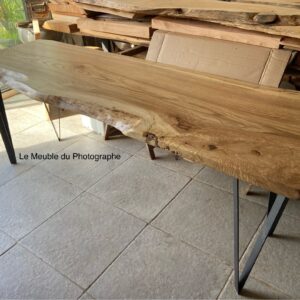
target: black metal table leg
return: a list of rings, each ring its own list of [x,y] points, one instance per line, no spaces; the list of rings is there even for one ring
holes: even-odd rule
[[[244,286],[252,270],[268,236],[271,236],[276,228],[284,210],[288,202],[288,198],[271,193],[270,194],[268,211],[265,218],[263,226],[261,230],[250,255],[245,265],[244,269],[240,276],[239,259],[239,193],[239,179],[234,179],[233,185],[234,207],[234,281],[236,290],[239,295]]]
[[[7,153],[10,160],[11,164],[15,164],[17,163],[14,149],[10,132],[7,118],[4,105],[1,90],[0,93],[0,130],[1,134]]]

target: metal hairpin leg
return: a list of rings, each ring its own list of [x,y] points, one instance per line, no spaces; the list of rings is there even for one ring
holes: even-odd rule
[[[58,140],[59,141],[61,141],[61,121],[60,108],[58,108],[59,115],[58,118],[58,132],[53,121],[51,118],[49,109],[48,108],[46,103],[44,103],[45,107],[49,117],[49,119],[53,127],[55,133]]]
[[[3,101],[1,90],[0,91],[0,130],[3,141],[6,148],[7,153],[10,160],[11,164],[15,164],[17,163],[15,153],[11,136],[10,132],[7,118]]]
[[[279,221],[286,206],[288,202],[288,198],[271,193],[270,194],[268,211],[266,217],[264,221],[263,227],[257,239],[250,255],[247,261],[244,269],[240,276],[239,259],[239,193],[239,180],[234,178],[233,186],[234,208],[234,275],[235,289],[239,295],[244,286],[249,276],[262,249],[267,238],[273,234]]]

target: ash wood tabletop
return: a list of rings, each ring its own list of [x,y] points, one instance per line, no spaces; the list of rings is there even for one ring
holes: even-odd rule
[[[126,135],[178,153],[186,159],[209,166],[227,174],[293,199],[300,199],[300,93],[278,89],[264,88],[219,77],[215,77],[174,67],[92,50],[51,41],[38,41],[0,51],[0,81],[17,90],[35,99],[79,112],[105,122],[119,129]]]

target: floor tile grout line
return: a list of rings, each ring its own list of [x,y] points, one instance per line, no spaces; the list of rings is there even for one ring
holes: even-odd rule
[[[264,215],[264,216],[258,225],[257,229],[256,229],[246,246],[241,256],[240,257],[239,264],[239,268],[241,268],[242,261],[244,260],[247,255],[247,251],[250,250],[252,243],[255,242],[256,238],[259,234],[260,230],[262,227],[266,218],[266,215]],[[231,275],[234,273],[234,269],[231,274],[228,278],[226,282],[217,299],[219,298],[219,297],[223,292],[223,291],[227,285],[228,282],[228,285],[231,279]],[[233,240],[232,242],[232,250],[233,248]]]
[[[201,169],[196,173],[198,174],[195,174],[192,178],[197,181],[196,177],[200,174],[200,172],[204,170],[205,168],[205,166],[201,165]]]
[[[0,258],[13,248],[19,243],[16,241],[15,240],[14,244],[13,244],[3,252],[0,254]]]
[[[226,280],[224,284],[216,298],[217,300],[222,299],[220,298],[225,291],[226,289],[229,285],[234,273],[234,270],[231,270],[231,271],[228,278]]]
[[[98,183],[108,175],[112,173],[114,171],[119,167],[129,160],[133,156],[130,156],[122,162],[117,166],[114,168],[109,170],[108,173],[99,178],[96,182],[84,188],[83,189],[80,185],[79,187],[82,191],[83,190],[87,192],[90,189],[95,185]],[[53,173],[45,168],[44,168],[41,166],[42,169],[52,175],[70,184],[75,185],[75,183],[68,180],[54,173]],[[96,168],[96,166],[92,168]]]
[[[94,196],[96,196],[90,192],[88,192],[89,190],[105,178],[109,175],[115,171],[129,160],[134,156],[130,155],[129,156],[129,157],[119,164],[117,167],[110,170],[109,171],[109,172],[102,177],[100,178],[94,183],[87,188],[86,189],[85,191]],[[99,198],[98,196],[97,198]]]
[[[0,228],[0,233],[1,233],[8,236],[10,238],[14,240],[15,241],[17,241],[15,238],[8,233],[4,231],[4,230]]]
[[[293,296],[292,296],[281,290],[279,288],[272,285],[271,284],[260,279],[255,276],[252,276],[252,278],[267,286],[271,289],[273,289],[273,290],[281,293],[288,297],[291,297],[289,298],[294,299]]]
[[[39,166],[45,161],[41,160],[43,161],[39,161],[33,165],[28,168],[30,169],[27,169],[19,173],[12,178],[5,182],[1,184],[0,183],[0,188],[1,188],[21,175],[22,175],[27,172],[38,166]],[[59,153],[61,151],[62,151],[68,147],[68,146],[65,148],[61,149],[57,151],[52,152],[56,154]],[[60,179],[62,179],[54,174],[47,172],[52,175]],[[15,167],[21,164],[17,162],[17,165],[11,167]],[[77,142],[75,140],[74,143],[70,144],[70,146]],[[15,151],[17,152],[18,151],[18,147]],[[69,182],[63,179],[65,182]],[[42,169],[45,171],[48,171],[44,169]],[[17,158],[17,153],[16,156]],[[5,150],[4,151],[5,153]]]
[[[76,282],[63,273],[39,256],[24,244],[22,242],[26,237],[45,223],[72,203],[79,198],[85,193],[88,193],[84,190],[77,196],[72,200],[60,209],[50,216],[37,226],[25,235],[19,239],[16,240],[16,239],[12,237],[14,239],[15,243],[8,249],[3,253],[0,256],[0,257],[6,253],[17,245],[25,249],[37,258],[39,259],[58,273],[70,281],[77,286],[83,291],[77,299],[78,299],[87,292],[87,291],[91,286],[108,268],[131,244],[144,230],[148,225],[149,224],[144,221],[143,220],[144,225],[143,227],[133,238],[121,251],[115,258],[101,273],[87,288],[84,288]],[[5,235],[7,233],[0,229]]]
[[[86,191],[81,191],[77,196],[58,210],[54,212],[54,213],[49,216],[38,225],[35,227],[30,231],[20,238],[18,239],[17,240],[18,243],[22,242],[27,236],[37,229],[49,220],[60,212],[76,200],[82,196],[85,192]]]
[[[31,125],[28,127],[22,129],[22,130],[15,132],[11,132],[12,137],[13,135],[17,135],[21,134],[25,131],[30,129],[44,122],[45,122],[47,121],[42,121],[42,120],[38,122],[35,124]],[[8,116],[8,120],[9,124],[11,123],[11,119],[10,121]]]
[[[148,223],[148,224],[152,224],[161,214],[173,201],[174,200],[187,188],[192,181],[192,179],[188,177],[187,176],[188,180],[184,186],[172,197],[172,199],[165,204],[162,208]]]
[[[115,204],[107,200],[102,197],[91,192],[90,191],[91,188],[98,183],[108,175],[112,172],[116,170],[116,168],[109,173],[104,176],[96,183],[89,187],[86,191],[86,193],[87,193],[112,206],[118,209],[132,217],[133,217],[147,224],[151,224],[151,223],[168,205],[171,202],[181,193],[192,180],[192,178],[185,176],[185,177],[189,179],[188,181],[172,198],[157,214],[157,215],[150,220],[148,221],[133,214],[127,211]],[[133,158],[133,156],[132,156],[125,161],[122,164],[129,160],[131,158]],[[173,170],[170,170],[176,173],[178,173]],[[122,165],[118,166],[119,167]]]
[[[232,269],[232,266],[227,262],[221,258],[216,255],[210,253],[188,242],[162,229],[152,224],[147,224],[150,226],[159,231],[160,231],[165,234],[170,236],[176,240],[200,252],[205,255],[209,256],[211,259],[216,260],[217,260],[219,264],[222,264]]]
[[[105,199],[98,195],[96,195],[88,191],[84,192],[96,198],[105,203],[105,204],[110,206],[121,211],[129,216],[134,218],[146,224],[149,224],[149,222],[127,211],[113,203]]]
[[[94,297],[92,294],[87,291],[94,285],[94,284],[114,263],[136,240],[145,230],[145,229],[150,225],[146,223],[144,226],[133,238],[116,256],[104,269],[90,284],[83,292],[78,298],[78,299],[84,295],[86,293],[90,294],[93,298]]]
[[[84,188],[78,187],[81,189],[87,192],[90,189],[95,185],[105,178],[107,176],[116,170],[130,159],[134,156],[133,155],[119,148],[111,147],[117,150],[125,152],[128,156],[128,158],[123,161],[117,166],[114,168],[109,170],[109,172],[102,177],[97,180],[96,182],[89,186]],[[49,171],[45,168],[41,167],[42,169],[50,174],[55,176],[60,179],[64,180],[66,182],[74,185],[75,184]],[[69,145],[65,148],[55,153],[61,153],[59,152],[63,151],[72,146],[76,143],[80,141],[78,140],[76,141],[70,145]],[[80,137],[86,137],[88,136],[83,135]],[[89,139],[92,139],[93,141],[95,140],[89,137]],[[104,142],[103,145],[106,145]],[[42,161],[39,164],[44,162]],[[92,194],[94,197],[95,195]],[[91,194],[90,192],[88,193]]]
[[[256,240],[261,232],[262,229],[264,225],[265,221],[267,217],[267,214],[266,214],[259,226],[257,230],[253,236],[242,256],[240,260],[241,262],[244,261],[247,255],[247,251],[249,250],[250,252],[252,245],[253,247],[256,241]],[[289,296],[288,294],[277,287],[273,286],[269,283],[266,282],[262,280],[260,280],[258,281],[262,282],[270,287],[271,287],[276,290],[288,296]],[[272,237],[268,237],[266,241],[267,242]],[[259,279],[258,278],[254,276],[251,276],[257,280]],[[265,248],[262,248],[262,252],[263,250]]]
[[[261,223],[260,223],[259,227],[253,236],[242,256],[240,260],[241,263],[245,258],[247,256],[246,252],[251,249],[251,246],[255,241],[263,225],[265,219],[265,217]],[[253,278],[254,279],[267,286],[275,291],[279,292],[291,298],[293,298],[294,297],[290,295],[283,291],[277,287],[274,286],[269,283],[262,280],[250,274],[249,279]],[[218,299],[220,299],[221,296],[227,287],[230,283],[231,280],[234,273],[234,271],[233,269],[227,280],[223,288],[219,294],[217,298]]]
[[[218,187],[212,184],[210,184],[206,182],[201,181],[198,179],[193,179],[194,181],[198,183],[203,184],[210,187],[220,191],[224,192],[228,194],[233,195],[233,193],[232,192],[227,190],[220,187]],[[240,196],[240,200],[247,201],[253,204],[260,205],[258,206],[263,207],[267,209],[267,205],[264,205],[258,201],[253,200],[249,198],[243,197],[245,196]],[[265,200],[268,201],[268,199]]]
[[[194,180],[199,183],[201,183],[207,185],[216,189],[227,193],[232,194],[232,192],[220,187],[214,185],[200,180],[193,177],[193,181]],[[243,196],[239,199],[250,201],[249,202],[265,207],[266,208],[268,207],[267,203],[266,205],[262,204],[259,200],[257,200],[253,197],[247,197],[247,198]],[[300,218],[296,216],[291,214],[285,210],[283,213],[283,214],[288,216],[291,217],[296,218],[294,219],[300,220]],[[296,200],[289,200],[292,201],[298,201]],[[266,203],[268,200],[269,199],[266,199]],[[196,177],[198,175],[197,173]],[[200,173],[202,170],[199,172]]]
[[[145,146],[133,153],[127,150],[122,147],[120,147],[113,145],[109,144],[109,139],[108,141],[104,141],[105,146],[106,144],[118,150],[124,151],[125,153],[129,154],[133,157],[137,159],[141,159],[152,162],[154,164],[157,166],[158,166],[173,172],[178,173],[178,174],[192,179],[200,173],[204,167],[205,166],[201,166],[201,169],[197,171],[197,173],[196,174],[192,176],[188,175],[183,172],[176,170],[160,164],[157,159],[151,160],[143,155],[139,154],[139,152],[145,148]],[[90,139],[95,140],[96,140],[95,138],[88,136]],[[130,139],[130,137],[126,137],[129,139]],[[102,136],[100,135],[99,135],[100,137]],[[175,156],[174,159],[175,161]]]
[[[23,171],[19,173],[12,178],[7,181],[3,182],[5,183],[0,184],[0,189],[6,185],[20,176],[26,173],[31,170],[38,165],[34,165],[30,167],[30,168]]]
[[[76,282],[63,273],[61,271],[57,269],[41,257],[39,256],[34,252],[30,249],[28,248],[23,244],[18,242],[15,246],[17,245],[27,251],[36,258],[43,262],[45,264],[53,270],[75,285],[82,290],[84,290],[84,288]],[[81,297],[81,294],[80,295]]]
[[[260,232],[266,219],[266,213],[258,225],[257,229],[256,230],[253,234],[251,238],[247,244],[240,258],[239,262],[239,266],[240,270],[241,268],[242,263],[247,255],[248,249],[249,251],[251,250],[251,246],[256,240],[256,239]],[[233,275],[234,271],[234,269],[231,274],[228,278],[226,282],[217,299],[219,299],[220,296],[225,288],[229,283],[231,279],[231,275]],[[233,241],[232,244],[233,246]]]

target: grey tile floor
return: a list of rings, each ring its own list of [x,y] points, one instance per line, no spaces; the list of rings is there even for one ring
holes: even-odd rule
[[[100,162],[76,160],[66,161],[19,160],[18,166],[10,166],[2,142],[0,140],[0,299],[170,299],[285,299],[300,298],[300,202],[290,202],[273,238],[268,240],[255,266],[242,296],[236,296],[232,281],[232,199],[230,178],[203,166],[175,159],[173,155],[157,149],[158,160],[150,161],[143,144],[126,138],[104,142],[101,137],[82,127],[79,115],[62,120],[63,142],[57,141],[50,123],[45,121],[43,105],[19,95],[5,102],[16,151],[18,156],[33,153],[82,153],[119,154],[122,159],[111,162]],[[246,185],[243,186],[241,205],[241,244],[242,262],[248,256],[266,211],[267,193],[261,190],[254,196],[245,196]]]

